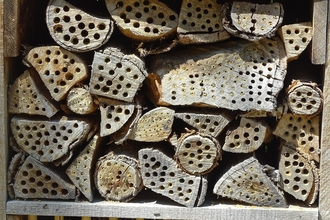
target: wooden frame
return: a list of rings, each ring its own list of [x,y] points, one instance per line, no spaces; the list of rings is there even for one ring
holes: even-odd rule
[[[80,216],[110,217],[129,218],[170,219],[284,219],[330,219],[330,189],[329,185],[330,179],[329,171],[330,167],[330,127],[330,89],[330,28],[324,29],[326,25],[330,26],[330,18],[326,18],[328,10],[330,12],[330,5],[328,0],[314,0],[314,12],[324,12],[322,13],[314,13],[314,27],[317,27],[315,33],[319,39],[313,43],[325,46],[327,55],[323,54],[318,51],[316,56],[322,56],[317,63],[323,63],[322,58],[326,61],[324,67],[324,103],[321,144],[321,188],[319,198],[319,208],[304,208],[292,205],[288,208],[272,208],[231,205],[218,205],[194,208],[189,208],[178,206],[149,203],[112,203],[103,201],[90,203],[85,202],[81,203],[53,201],[7,201],[7,185],[6,181],[8,161],[8,143],[7,139],[8,133],[7,126],[8,122],[7,115],[7,86],[8,78],[11,68],[11,57],[16,57],[19,53],[19,47],[20,43],[18,38],[19,34],[18,26],[19,14],[19,2],[25,1],[13,0],[0,0],[0,11],[3,19],[0,19],[0,101],[0,144],[1,149],[0,160],[0,175],[3,179],[0,182],[0,195],[1,199],[0,208],[0,219],[7,219],[6,215],[47,215]]]

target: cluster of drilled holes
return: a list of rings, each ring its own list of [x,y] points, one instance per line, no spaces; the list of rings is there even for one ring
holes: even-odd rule
[[[294,105],[291,107],[302,110],[304,109],[311,110],[314,108],[318,108],[319,106],[315,104],[319,103],[315,100],[316,96],[316,95],[312,93],[314,92],[311,87],[303,86],[301,88],[297,88],[296,90],[289,94],[290,100],[290,105]],[[311,90],[313,91],[304,92],[307,90]]]
[[[310,32],[310,29],[308,28],[306,28],[302,31],[298,29],[293,30],[289,30],[291,29],[286,30],[286,34],[288,35],[295,34],[293,35],[298,35],[298,36],[302,33],[300,32],[306,33],[306,34]],[[300,46],[298,44],[305,43],[303,44],[307,43],[307,39],[308,40],[306,37],[302,37],[301,40],[302,41],[297,43],[294,47],[295,50],[298,51],[300,50]],[[290,39],[289,42],[289,44],[293,45],[295,43],[294,39]]]
[[[200,121],[200,119],[196,118],[195,118],[193,122],[193,123],[197,125],[195,126],[201,130],[206,131],[211,133],[215,132],[216,127],[219,126],[220,123],[217,121],[212,121],[208,118],[205,118],[204,121]],[[191,116],[188,114],[186,114],[184,119],[191,120]]]
[[[112,121],[112,122],[119,123],[121,120],[121,115],[123,115],[124,113],[125,117],[126,117],[131,114],[131,111],[129,109],[125,109],[124,106],[114,106],[112,105],[108,106],[106,105],[102,107],[108,108],[107,109],[107,113],[106,118]],[[106,129],[111,129],[112,127],[113,126],[109,123],[108,122],[105,126]]]
[[[243,136],[238,135],[240,134],[235,134],[234,137],[234,142],[230,143],[229,146],[231,148],[237,148],[241,147],[241,142],[242,140],[245,145],[250,145],[254,143],[259,141],[259,133],[260,129],[257,127],[252,128],[250,123],[246,123],[245,127],[245,131],[243,134]]]
[[[154,124],[155,125],[154,127],[144,128],[143,132],[143,136],[144,135],[151,138],[156,136],[157,137],[161,135],[164,131],[169,129],[169,126],[168,126],[171,121],[169,117],[168,118],[169,114],[168,111],[164,116],[164,113],[162,112],[156,112],[158,113],[154,113],[148,120],[150,122]]]

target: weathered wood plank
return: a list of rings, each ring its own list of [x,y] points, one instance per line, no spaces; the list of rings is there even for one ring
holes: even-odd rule
[[[6,45],[4,48],[4,56],[9,57],[15,57],[19,55],[20,51],[20,42],[21,38],[20,33],[19,27],[20,29],[20,0],[13,0],[9,1],[4,1],[3,17],[4,19],[4,44]]]

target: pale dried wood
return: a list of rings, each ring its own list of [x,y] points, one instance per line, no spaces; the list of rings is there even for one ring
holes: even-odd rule
[[[274,117],[277,119],[280,119],[283,115],[287,114],[289,110],[288,104],[287,104],[286,100],[282,100],[282,102],[278,103],[276,108],[270,112],[268,111],[264,111],[252,110],[248,112],[241,113],[240,115],[241,117],[252,118],[272,117]]]
[[[269,143],[272,139],[272,131],[268,125],[263,119],[245,118],[241,118],[240,124],[236,129],[228,131],[225,138],[225,142],[222,149],[225,151],[235,153],[248,153],[256,151],[263,143]]]
[[[240,37],[244,39],[251,40],[259,40],[266,37],[273,37],[279,27],[282,23],[284,14],[284,10],[281,3],[263,4],[250,3],[248,2],[235,1],[231,3],[225,3],[222,7],[222,17],[223,27],[230,33],[235,36]]]
[[[214,168],[218,166],[218,162],[221,158],[222,153],[220,143],[216,139],[209,135],[192,132],[182,135],[178,141],[176,148],[174,157],[177,163],[182,170],[190,174],[195,175],[204,175],[211,172]]]
[[[66,99],[67,107],[73,112],[77,114],[84,115],[90,114],[96,111],[97,107],[98,107],[94,100],[93,96],[90,93],[88,89],[81,87],[82,88],[78,87],[77,88],[73,88],[69,91],[67,96]]]
[[[312,23],[310,22],[306,22],[302,23],[299,23],[281,26],[278,31],[279,35],[284,43],[285,48],[288,62],[294,60],[298,59],[300,55],[307,47],[312,39],[313,34],[312,27]]]
[[[320,172],[319,167],[313,162],[315,161],[311,161],[309,162],[312,168],[312,169],[314,180],[311,190],[309,195],[305,201],[306,204],[311,205],[315,203],[319,196],[320,188]]]
[[[285,114],[279,121],[273,134],[281,138],[287,142],[291,143],[295,145],[298,152],[302,154],[310,160],[314,160],[318,163],[320,160],[320,152],[319,139],[320,133],[319,129],[320,121],[320,117],[316,116],[312,118],[303,115]]]
[[[111,47],[106,49],[102,52],[95,52],[92,65],[92,72],[90,82],[90,92],[93,94],[128,102],[133,102],[135,96],[148,74],[146,70],[144,61],[137,56],[133,54],[127,54],[123,53],[119,48]]]
[[[106,5],[109,12],[112,17],[115,21],[121,32],[126,36],[135,40],[141,41],[145,41],[156,40],[161,38],[165,38],[170,35],[176,33],[176,29],[178,21],[178,15],[172,10],[163,3],[159,1],[153,0],[110,0],[106,0]]]
[[[23,60],[28,63],[26,64],[33,66],[39,74],[42,80],[49,91],[52,97],[57,101],[65,99],[68,91],[76,84],[80,82],[88,77],[88,68],[84,61],[76,55],[58,46],[44,46],[42,47],[36,47],[30,50]]]
[[[173,159],[169,157],[159,150],[150,148],[140,149],[138,153],[139,155],[139,159],[141,166],[141,171],[144,185],[148,188],[157,193],[167,197],[180,204],[190,207],[196,206],[200,206],[204,202],[207,189],[207,181],[206,177],[198,175],[191,175],[182,171],[182,170],[177,167],[176,163]]]
[[[232,110],[260,110],[271,111],[276,108],[276,98],[279,92],[283,87],[283,81],[286,74],[286,60],[282,42],[277,38],[273,40],[267,39],[252,42],[246,41],[241,41],[223,44],[214,44],[210,45],[185,47],[179,50],[173,51],[150,58],[149,75],[146,83],[150,91],[147,94],[154,103],[164,105],[182,105],[205,106],[220,107]]]
[[[77,52],[84,52],[93,50],[98,48],[105,44],[111,37],[114,27],[114,22],[109,18],[104,18],[92,15],[85,12],[66,1],[60,0],[51,0],[46,10],[46,22],[50,34],[56,43],[67,50]]]
[[[204,43],[210,43],[225,40],[229,38],[230,36],[228,32],[224,30],[221,20],[221,4],[217,3],[216,0],[208,0],[204,1],[192,0],[184,0],[181,5],[177,31],[178,35],[178,39],[179,43],[183,44]]]
[[[13,156],[8,167],[7,179],[8,187],[8,194],[9,198],[14,199],[15,197],[15,193],[13,188],[13,184],[15,180],[16,173],[17,173],[20,167],[24,162],[26,158],[26,157],[21,151]]]
[[[76,190],[75,186],[68,182],[63,179],[64,176],[58,173],[53,169],[45,166],[34,158],[29,156],[22,165],[15,177],[14,188],[15,196],[18,198],[23,198],[30,199],[35,198],[42,199],[40,198],[49,199],[75,199],[76,195]]]
[[[172,131],[172,125],[174,121],[174,116],[175,112],[171,109],[166,107],[157,107],[145,113],[138,121],[128,139],[139,141],[148,142],[158,142],[166,140],[170,135]]]
[[[8,112],[14,114],[18,114],[41,115],[46,116],[50,118],[58,112],[59,110],[56,103],[52,99],[50,95],[42,90],[40,86],[41,81],[36,77],[32,77],[37,74],[33,68],[28,68],[30,69],[25,70],[23,74],[16,78],[15,82],[9,87],[8,94]]]
[[[256,158],[251,157],[238,164],[228,170],[217,182],[214,187],[213,192],[214,193],[223,197],[227,197],[236,200],[250,204],[260,206],[287,207],[288,205],[286,201],[283,193],[270,179],[263,171],[263,167]]]
[[[292,113],[296,114],[313,116],[318,114],[321,113],[322,108],[323,104],[323,94],[317,83],[313,82],[303,82],[299,80],[293,80],[291,84],[286,90],[287,99],[288,101],[288,105]]]

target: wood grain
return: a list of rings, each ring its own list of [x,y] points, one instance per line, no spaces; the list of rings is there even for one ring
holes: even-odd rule
[[[4,16],[4,21],[3,19],[4,25],[4,41],[6,46],[4,49],[4,56],[9,57],[15,57],[19,55],[20,49],[20,35],[19,31],[20,9],[20,0],[13,0],[9,1],[4,1],[4,12],[3,10]]]

